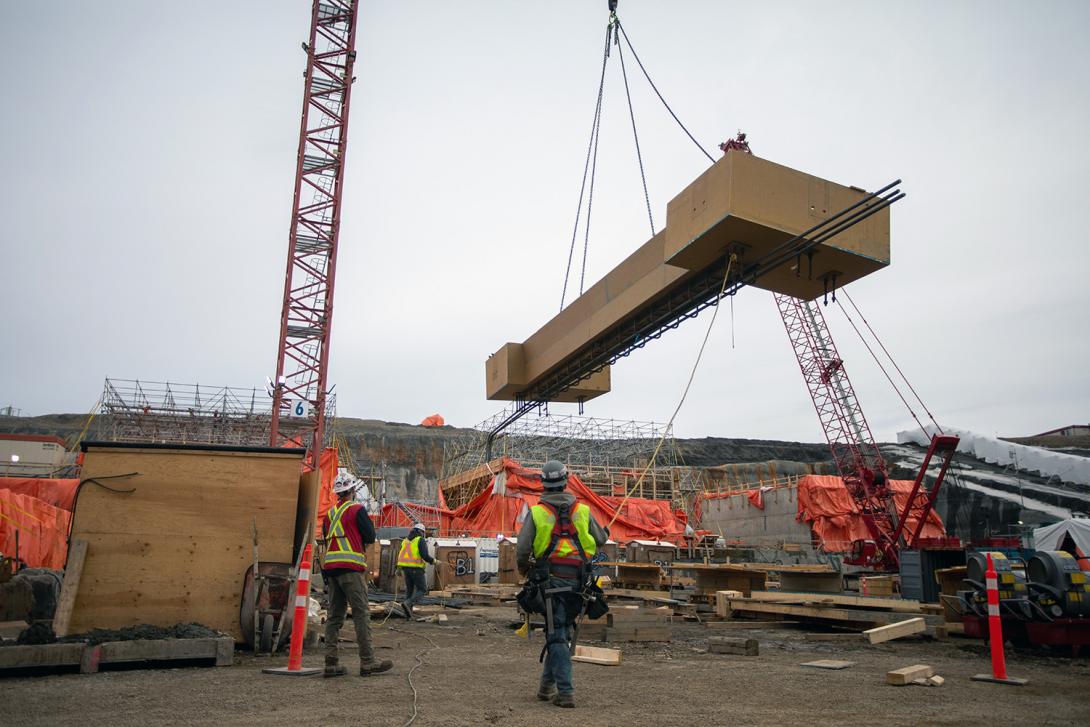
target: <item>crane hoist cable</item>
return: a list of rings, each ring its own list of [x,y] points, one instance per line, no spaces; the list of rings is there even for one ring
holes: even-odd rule
[[[943,433],[942,429],[916,390],[912,385],[895,360],[871,326],[868,321],[849,294],[844,289],[843,293],[866,327],[883,351],[926,414],[939,433]]]
[[[592,211],[606,72],[610,55],[610,44],[616,46],[621,69],[644,197],[652,236],[655,230],[635,116],[621,38],[625,43],[654,93],[681,129],[708,160],[714,163],[714,158],[705,150],[681,121],[660,92],[635,50],[616,12],[616,2],[609,2],[610,17],[607,26],[597,95],[585,160],[576,213],[563,282],[560,310],[564,308],[578,234],[583,212],[583,203],[586,198],[586,216],[584,221],[584,241],[580,275],[579,295],[584,292],[586,269],[589,247],[589,231]]]

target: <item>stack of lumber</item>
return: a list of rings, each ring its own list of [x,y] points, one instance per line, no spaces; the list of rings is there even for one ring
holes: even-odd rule
[[[670,641],[672,636],[667,622],[672,612],[668,609],[652,609],[637,607],[613,606],[605,618],[594,621],[590,621],[580,626],[579,633],[580,640],[592,640],[612,642],[627,641]]]
[[[824,622],[848,623],[873,626],[883,626],[918,618],[922,620],[926,633],[934,635],[935,629],[944,626],[944,618],[926,604],[904,599],[867,597],[822,593],[784,593],[755,591],[747,598],[721,598],[731,613],[739,612],[749,614],[776,614],[798,620]]]

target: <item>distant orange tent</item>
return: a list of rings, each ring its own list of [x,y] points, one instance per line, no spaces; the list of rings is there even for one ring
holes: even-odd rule
[[[439,414],[437,413],[425,418],[420,424],[421,426],[428,427],[434,427],[445,426],[445,419]]]

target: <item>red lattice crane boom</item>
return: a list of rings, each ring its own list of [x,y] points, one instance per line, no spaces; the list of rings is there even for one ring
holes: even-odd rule
[[[816,301],[805,301],[777,293],[775,299],[839,473],[858,508],[870,535],[870,539],[854,542],[847,562],[858,565],[876,566],[886,570],[898,570],[899,548],[917,548],[923,526],[934,506],[948,467],[959,441],[957,436],[934,434],[903,511],[898,513],[893,493],[888,483],[887,466],[875,441],[827,326],[820,304]],[[940,469],[931,486],[926,486],[925,477],[931,461],[937,454],[940,459]]]
[[[291,220],[271,424],[271,446],[280,446],[299,437],[298,430],[310,433],[301,444],[308,447],[308,463],[317,468],[321,450],[327,397],[327,377],[344,168],[353,72],[358,1],[354,0],[313,0],[309,40],[302,46],[307,55],[304,95]],[[281,419],[288,417],[306,426],[283,427]]]

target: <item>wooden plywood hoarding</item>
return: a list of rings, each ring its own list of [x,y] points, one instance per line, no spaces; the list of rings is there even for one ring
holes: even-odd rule
[[[78,633],[94,628],[118,628],[137,624],[168,625],[196,622],[243,640],[238,617],[246,572],[253,562],[251,524],[256,520],[261,562],[293,563],[300,503],[313,498],[309,487],[301,500],[300,473],[303,450],[105,443],[86,443],[81,485],[73,517],[72,539],[87,540],[88,549],[68,631]]]

